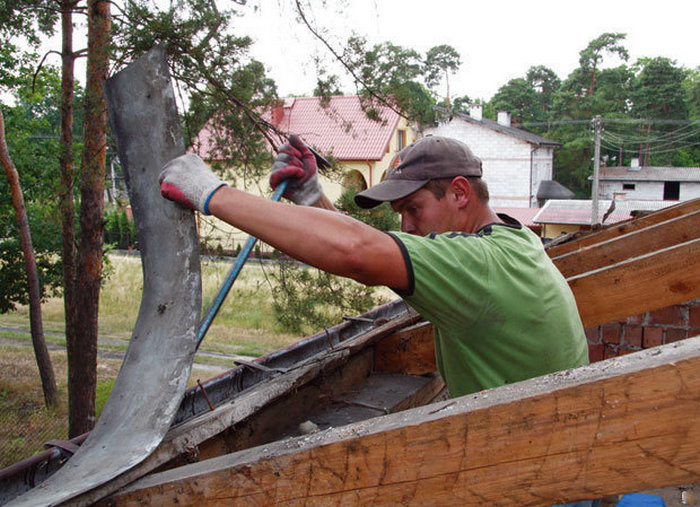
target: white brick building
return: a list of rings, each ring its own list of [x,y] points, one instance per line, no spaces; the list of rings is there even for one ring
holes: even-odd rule
[[[555,195],[537,195],[542,182],[553,180],[553,148],[560,145],[556,142],[511,126],[509,113],[499,112],[498,122],[482,118],[480,108],[472,110],[470,115],[458,114],[449,121],[433,128],[425,128],[425,135],[438,135],[458,139],[466,143],[483,162],[484,179],[489,187],[492,207],[537,207],[538,203],[550,198],[566,198],[560,192]],[[552,185],[545,185],[542,190],[546,192],[556,187]],[[560,185],[559,191],[567,191]]]
[[[660,201],[686,201],[700,197],[700,168],[694,167],[645,167],[634,166],[630,167],[610,167],[601,169],[599,180],[599,190],[598,194],[600,199],[631,200]]]

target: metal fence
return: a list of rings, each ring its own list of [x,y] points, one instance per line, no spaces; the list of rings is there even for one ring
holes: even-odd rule
[[[34,405],[26,404],[7,407],[8,403],[2,403],[5,408],[0,413],[0,468],[4,468],[44,450],[44,443],[54,440],[67,438],[67,417],[63,414],[66,410],[48,410],[42,405]],[[0,397],[8,397],[7,393],[0,390]]]

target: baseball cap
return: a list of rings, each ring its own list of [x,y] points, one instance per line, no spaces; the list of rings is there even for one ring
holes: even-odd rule
[[[482,176],[482,161],[474,155],[466,144],[455,139],[438,136],[430,136],[419,140],[403,149],[395,156],[387,170],[385,179],[380,183],[355,195],[355,203],[361,208],[368,209],[387,201],[392,201],[403,198],[425,186],[430,180],[460,176]]]

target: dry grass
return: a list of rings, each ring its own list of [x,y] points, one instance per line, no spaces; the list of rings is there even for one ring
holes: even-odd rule
[[[55,439],[65,439],[68,431],[67,394],[67,364],[65,351],[51,351],[50,355],[59,393],[59,405],[55,410],[49,410],[45,407],[38,370],[31,348],[5,345],[0,347],[0,419],[0,469],[43,450],[43,443]],[[97,392],[96,409],[99,414],[113,386],[121,365],[121,360],[113,359],[99,358],[97,366],[98,387]],[[211,376],[210,370],[195,366],[188,382],[188,387],[196,384],[197,379],[205,379]]]
[[[50,411],[44,407],[43,396],[38,378],[38,371],[33,355],[22,349],[14,347],[0,347],[0,415],[0,466],[7,466],[34,453],[42,450],[42,443],[52,439],[65,438],[67,431],[67,424],[65,382],[59,384],[61,402],[58,409]],[[58,352],[50,353],[57,379],[64,378],[66,366],[65,353]]]
[[[66,355],[64,351],[51,351],[51,357],[61,400],[59,408],[53,411],[45,410],[39,376],[28,334],[0,332],[0,468],[41,451],[43,442],[53,439],[65,439],[67,434],[67,384]],[[303,336],[286,333],[280,328],[275,316],[267,277],[272,267],[265,267],[252,260],[245,265],[203,342],[200,350],[255,356],[266,354],[299,340]],[[99,331],[100,337],[100,349],[125,350],[138,314],[143,281],[139,257],[111,255],[107,278],[101,291]],[[203,308],[207,308],[231,267],[230,262],[202,260]],[[99,358],[97,369],[98,385],[96,407],[99,413],[110,392],[121,365],[121,360]],[[64,333],[63,302],[62,298],[52,298],[42,305],[44,333]],[[0,326],[29,329],[28,308],[20,307],[16,312],[0,315]],[[214,376],[212,370],[195,364],[188,385],[193,386],[199,378],[203,380]],[[196,362],[217,364],[233,368],[233,360],[215,360],[198,354]],[[56,345],[65,345],[64,337],[48,335],[47,342]],[[3,334],[9,341],[1,346]],[[112,341],[103,344],[105,337]]]
[[[0,346],[0,468],[16,462],[42,450],[42,443],[54,439],[65,439],[67,434],[67,367],[65,351],[50,351],[51,358],[60,398],[59,408],[50,411],[45,408],[39,375],[28,334],[2,333],[12,341]],[[299,336],[280,332],[275,319],[265,274],[259,264],[249,263],[242,271],[200,349],[211,350],[232,354],[261,355],[298,340]],[[143,280],[139,257],[111,255],[107,279],[101,293],[99,331],[101,339],[124,340],[123,345],[108,345],[113,349],[125,349],[134,326],[140,305]],[[99,413],[110,392],[121,365],[121,360],[99,358],[97,368],[98,386],[96,407]],[[229,262],[203,261],[203,291],[206,308],[231,267]],[[45,333],[64,333],[63,299],[51,298],[42,305],[42,319]],[[28,329],[28,308],[20,307],[16,312],[0,315],[0,326]],[[196,384],[197,379],[207,379],[214,375],[211,369],[195,365],[187,386]],[[63,337],[47,336],[47,342],[59,345],[66,345]],[[233,362],[223,360],[216,363],[233,367]],[[202,357],[201,362],[211,362]]]

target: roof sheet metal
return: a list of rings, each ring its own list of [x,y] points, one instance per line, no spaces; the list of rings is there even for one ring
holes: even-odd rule
[[[377,121],[369,118],[363,108],[359,96],[333,96],[325,106],[320,97],[305,97],[286,102],[282,117],[276,124],[279,129],[291,133],[296,133],[322,153],[331,155],[340,160],[381,160],[387,152],[390,141],[400,119],[399,114],[385,106],[377,106],[381,120]]]
[[[658,167],[654,166],[638,167],[631,167],[618,166],[612,167],[601,168],[600,175],[600,179],[606,181],[675,181],[700,182],[700,167]]]
[[[505,214],[517,220],[525,226],[530,228],[535,227],[540,227],[540,224],[534,222],[533,219],[540,210],[540,208],[525,208],[503,207],[494,207],[494,212]]]
[[[576,194],[575,193],[554,180],[543,180],[540,184],[536,196],[538,200],[557,199],[570,199]]]
[[[587,225],[591,224],[592,208],[592,200],[548,200],[533,219],[535,223],[544,224],[544,223],[568,225]],[[616,200],[614,209],[605,220],[605,224],[615,223],[632,218],[632,211],[654,211],[677,204],[677,201],[660,201]],[[612,200],[598,200],[598,216],[601,221],[610,208]]]
[[[492,120],[484,118],[478,120],[465,113],[458,113],[458,117],[465,121],[476,124],[500,133],[511,136],[534,145],[541,146],[561,146],[561,143],[552,140],[512,126],[506,126]]]

